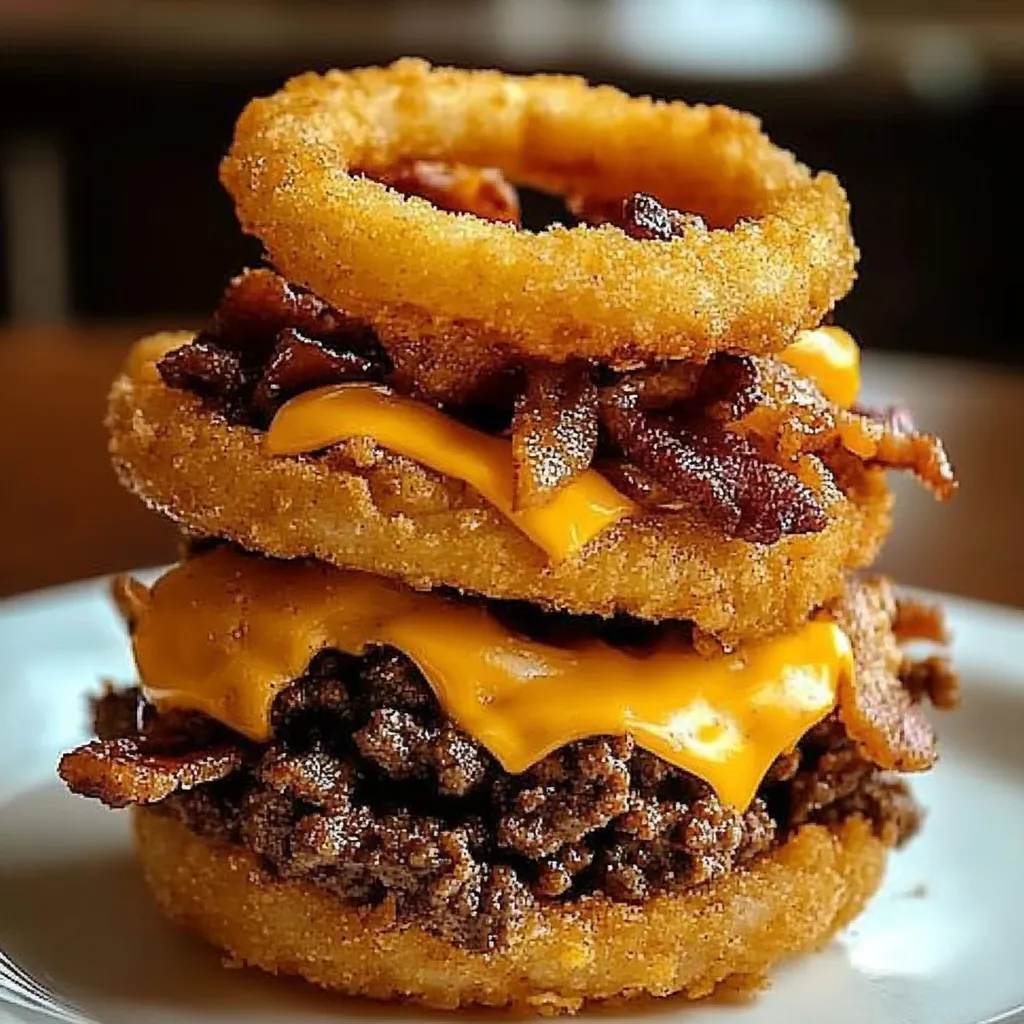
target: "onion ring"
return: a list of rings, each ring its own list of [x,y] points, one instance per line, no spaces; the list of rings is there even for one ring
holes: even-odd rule
[[[322,456],[292,458],[268,455],[261,431],[231,424],[206,408],[198,396],[166,386],[153,362],[189,339],[186,333],[143,339],[129,355],[125,371],[113,385],[108,413],[111,453],[117,474],[128,488],[193,535],[222,537],[274,558],[309,558],[402,579],[418,588],[445,586],[493,597],[527,601],[576,614],[627,614],[651,620],[687,619],[728,645],[800,626],[812,611],[841,593],[845,572],[871,563],[890,528],[890,497],[881,471],[862,467],[848,495],[825,479],[816,493],[830,519],[819,533],[786,536],[768,546],[723,538],[690,512],[652,513],[617,524],[597,536],[579,559],[554,563],[503,515],[459,482],[361,439],[344,443]]]
[[[387,67],[297,77],[275,95],[250,102],[237,123],[232,149],[221,165],[221,180],[234,199],[243,229],[259,238],[281,273],[339,307],[372,323],[390,352],[411,338],[430,338],[435,358],[473,364],[467,345],[506,352],[511,363],[529,357],[560,363],[579,356],[622,367],[661,358],[703,359],[720,350],[767,352],[784,348],[798,330],[815,326],[853,284],[856,257],[845,194],[833,175],[812,173],[765,137],[755,117],[724,108],[659,102],[561,76],[514,77],[495,72],[436,68],[408,58]],[[371,179],[415,159],[494,167],[514,182],[596,202],[646,191],[668,206],[699,214],[710,227],[694,221],[679,239],[635,240],[614,226],[553,227],[538,233],[441,210],[421,198],[403,196]]]

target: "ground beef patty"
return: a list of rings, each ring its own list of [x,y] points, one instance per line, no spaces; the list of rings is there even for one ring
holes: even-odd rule
[[[918,813],[903,783],[862,759],[835,715],[813,729],[795,751],[778,758],[750,807],[742,813],[722,805],[707,785],[621,738],[596,738],[569,744],[521,775],[511,776],[479,745],[445,717],[419,671],[398,651],[382,647],[358,658],[328,652],[317,657],[306,675],[279,696],[274,709],[275,740],[267,746],[250,746],[200,714],[156,713],[134,689],[107,693],[95,706],[98,741],[66,756],[61,773],[72,788],[114,804],[149,803],[199,834],[246,846],[278,877],[312,882],[357,905],[392,901],[397,921],[412,921],[460,946],[476,950],[501,948],[533,902],[603,893],[614,900],[638,903],[659,892],[676,892],[723,875],[769,849],[805,821],[839,822],[857,812],[888,842],[903,841],[918,825]]]

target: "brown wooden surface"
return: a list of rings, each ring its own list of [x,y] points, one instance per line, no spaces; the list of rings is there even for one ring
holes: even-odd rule
[[[105,395],[130,342],[145,331],[135,329],[0,333],[0,594],[8,594],[115,570],[161,563],[174,557],[176,539],[174,529],[119,488],[108,462],[102,421]],[[1024,607],[1024,547],[1019,536],[1024,494],[1024,375],[967,364],[868,353],[865,358],[865,401],[875,404],[904,399],[923,427],[944,436],[961,476],[962,492],[950,506],[940,506],[908,479],[894,480],[898,497],[897,526],[878,566],[904,582]]]
[[[0,596],[104,572],[167,560],[174,556],[174,530],[119,487],[107,458],[103,416],[106,392],[129,345],[140,332],[128,330],[0,331]]]

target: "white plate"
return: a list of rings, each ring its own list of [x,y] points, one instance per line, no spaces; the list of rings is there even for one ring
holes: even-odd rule
[[[335,999],[298,983],[277,980],[253,971],[223,970],[215,952],[165,926],[151,906],[132,862],[124,816],[65,793],[53,774],[58,753],[86,737],[84,696],[100,677],[131,678],[130,656],[101,584],[87,583],[0,604],[3,703],[0,715],[0,948],[64,1004],[103,1024],[292,1024],[387,1017],[416,1021],[452,1018]],[[670,1001],[598,1014],[605,1024],[644,1017],[696,1024],[778,1024],[960,1024],[1011,1019],[1024,1002],[1024,614],[949,598],[947,604],[956,636],[956,659],[965,676],[966,702],[961,712],[941,717],[944,757],[938,769],[916,781],[917,792],[930,811],[924,833],[892,859],[885,887],[862,918],[826,950],[779,971],[771,988],[750,1006]],[[44,1016],[8,1005],[0,994],[0,1022],[41,1022]],[[493,1019],[493,1015],[461,1015],[463,1021]]]

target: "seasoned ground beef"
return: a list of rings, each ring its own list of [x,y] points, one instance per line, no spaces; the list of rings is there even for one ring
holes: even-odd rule
[[[779,757],[750,807],[742,813],[722,805],[707,785],[622,738],[594,738],[569,744],[520,775],[508,775],[487,752],[443,715],[419,671],[401,653],[383,647],[358,658],[325,651],[275,702],[273,743],[259,748],[225,734],[201,715],[160,715],[142,705],[137,690],[110,692],[96,703],[100,741],[69,756],[62,770],[66,779],[77,755],[92,748],[91,771],[103,745],[132,743],[140,753],[135,782],[121,760],[105,794],[90,776],[91,793],[114,803],[150,802],[200,834],[247,846],[278,877],[309,881],[359,905],[392,899],[398,920],[411,921],[474,951],[500,947],[535,901],[602,893],[617,901],[638,902],[660,892],[673,892],[716,878],[772,847],[794,828],[808,821],[836,822],[853,813],[864,814],[888,841],[900,842],[915,831],[919,818],[905,786],[860,758],[836,716],[813,728],[796,751]],[[168,765],[179,769],[180,787],[168,795]]]

